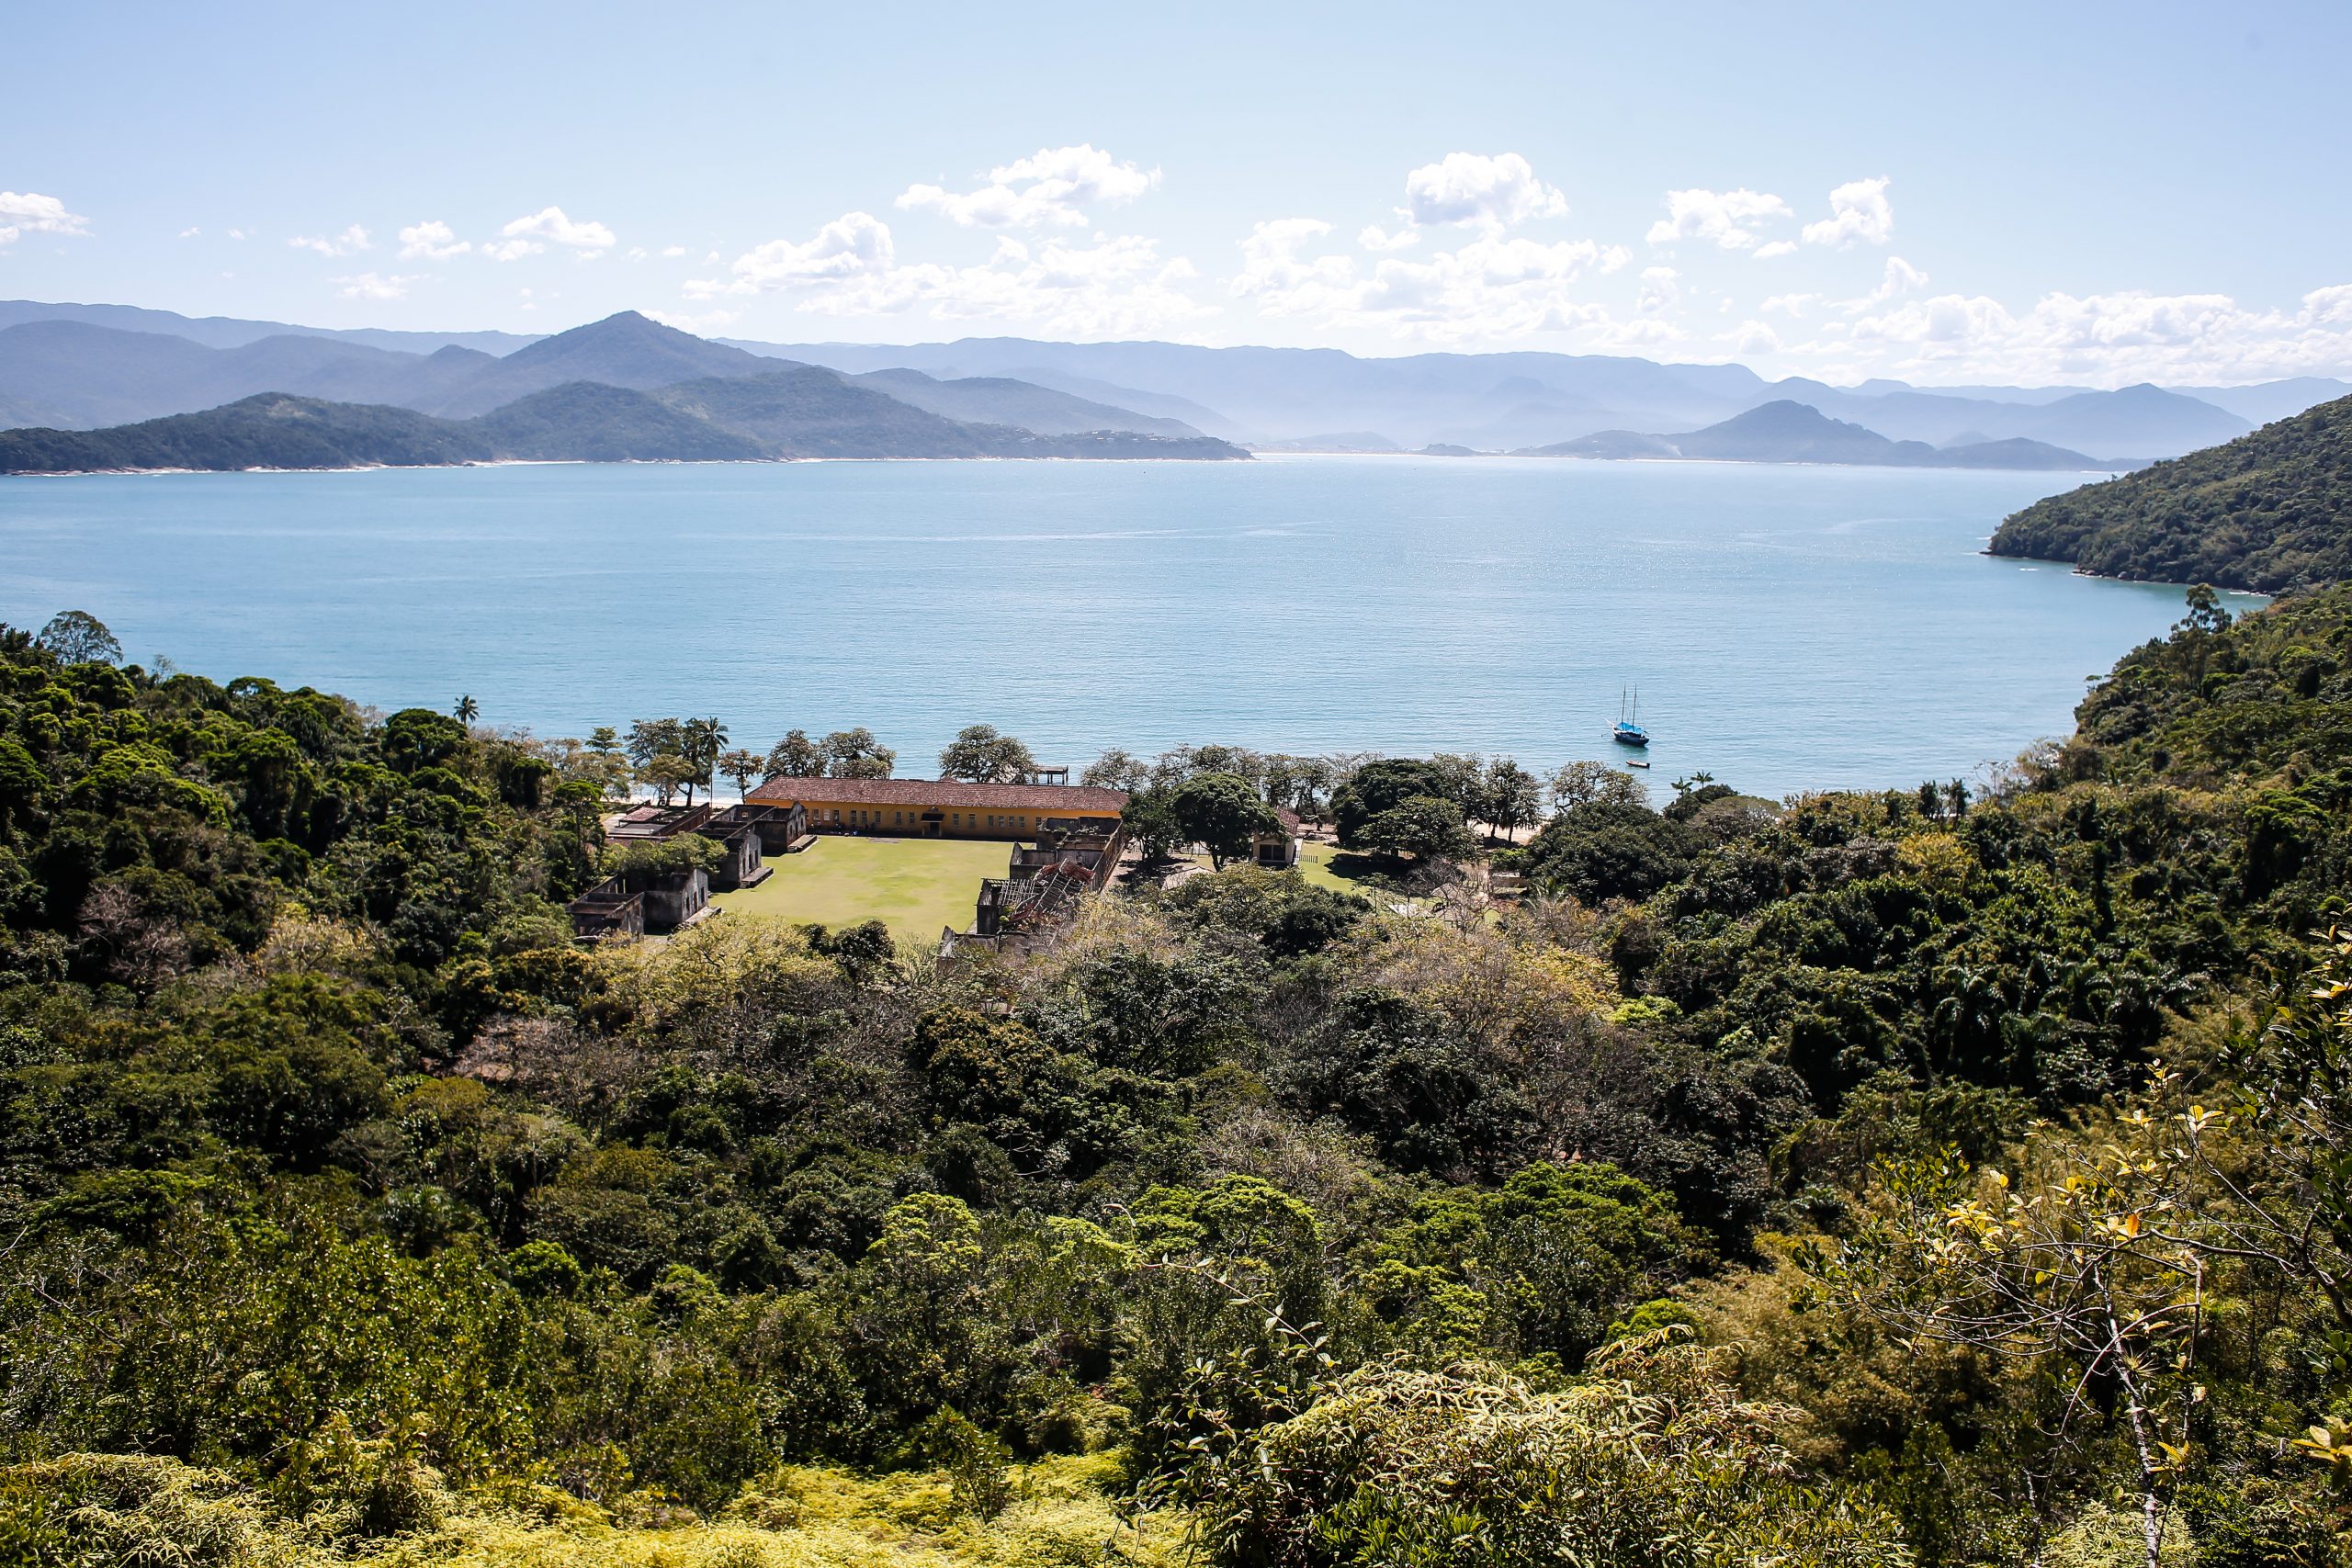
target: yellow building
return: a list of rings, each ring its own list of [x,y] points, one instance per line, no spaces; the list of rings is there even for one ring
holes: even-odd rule
[[[983,784],[944,780],[870,780],[777,776],[752,789],[744,798],[752,805],[802,806],[811,830],[950,839],[1028,840],[1057,824],[1114,828],[1129,798],[1123,791],[1069,784]]]

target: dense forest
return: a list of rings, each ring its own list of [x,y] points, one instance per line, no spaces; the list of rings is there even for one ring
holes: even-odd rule
[[[2073,562],[2084,572],[2145,581],[2195,582],[2272,593],[2352,579],[2352,399],[2337,399],[2228,442],[2124,477],[2046,499],[2007,518],[1993,538],[1990,553]]]
[[[1243,865],[1102,896],[1041,952],[940,962],[880,931],[712,920],[666,942],[575,948],[560,903],[601,873],[612,756],[413,708],[380,716],[316,690],[127,666],[85,617],[0,635],[0,1554],[28,1563],[755,1563],[1710,1564],[2344,1565],[2352,1521],[2352,934],[2329,934],[2352,881],[2352,588],[2232,620],[2200,590],[2174,634],[2129,654],[2083,703],[2077,731],[1983,782],[1765,800],[1694,778],[1660,804],[1615,769],[1565,769],[1540,831],[1488,857],[1465,825],[1519,814],[1528,781],[1442,758],[1292,767],[1219,747],[1134,765],[1138,834],[1172,841],[1243,786],[1328,816],[1399,888],[1370,899]]]

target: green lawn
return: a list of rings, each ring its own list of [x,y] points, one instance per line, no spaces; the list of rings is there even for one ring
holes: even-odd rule
[[[1385,867],[1374,857],[1341,850],[1329,843],[1312,840],[1304,841],[1298,871],[1309,883],[1379,899],[1379,890],[1361,879],[1368,875],[1376,876],[1385,869],[1393,875],[1396,868],[1393,864]]]
[[[945,926],[960,931],[970,928],[981,879],[1004,874],[1012,845],[1007,842],[908,840],[824,835],[801,853],[766,857],[772,875],[752,889],[714,895],[713,903],[728,911],[729,919],[753,917],[837,927],[879,919],[901,940],[929,944]]]

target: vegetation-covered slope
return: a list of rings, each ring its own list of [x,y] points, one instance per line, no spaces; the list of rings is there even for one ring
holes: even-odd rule
[[[2267,592],[2352,579],[2352,399],[2338,399],[2215,447],[2155,465],[2144,471],[2044,500],[2006,520],[1989,546],[1993,554],[2068,561],[2092,574],[2151,581],[2195,582]]]
[[[221,470],[435,465],[480,461],[494,456],[490,445],[462,426],[391,406],[340,403],[263,392],[218,408],[96,431],[66,431],[37,428],[0,431],[0,473],[175,469]]]
[[[549,460],[605,461],[696,461],[756,459],[771,455],[762,444],[676,410],[647,392],[589,382],[573,382],[529,395],[462,424],[500,457]]]
[[[662,944],[574,949],[559,902],[596,874],[609,757],[416,710],[375,722],[336,698],[63,661],[0,634],[0,1541],[71,1562],[91,1540],[247,1541],[323,1562],[860,1562],[854,1535],[972,1562],[1114,1562],[1165,1538],[1087,1545],[1103,1495],[1177,1507],[1220,1565],[2103,1562],[2143,1493],[2199,1561],[2341,1568],[2352,1235],[2309,934],[2352,881],[2352,588],[2231,623],[2204,596],[1983,798],[1948,785],[1783,804],[1690,780],[1653,811],[1628,774],[1572,769],[1519,863],[1533,891],[1498,908],[1476,877],[1411,863],[1385,907],[1238,867],[1103,899],[1030,958],[940,964],[867,929],[814,932],[721,919]],[[2114,1273],[2171,1302],[2155,1248],[2216,1250],[2192,1320],[2132,1331],[2130,1364],[1886,1315],[1953,1297],[1960,1261],[2007,1255],[1964,1160],[2004,1171],[2111,1147],[2165,1165],[2078,1234]],[[1105,763],[1180,801],[1258,790],[1360,837],[1467,850],[1461,830],[1507,773],[1460,758],[1345,769],[1210,748]],[[2190,1112],[2150,1071],[2160,1055],[2199,1097],[2194,1160],[2140,1130]],[[2267,1233],[2214,1179],[2263,1195],[2301,1239],[2251,1251]],[[2156,1419],[2177,1459],[2140,1460],[2133,1433]]]

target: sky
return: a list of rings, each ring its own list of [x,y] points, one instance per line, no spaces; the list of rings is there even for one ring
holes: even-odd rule
[[[1879,0],[1880,4],[1075,6],[157,5],[0,0],[9,65],[0,100],[0,298],[107,302],[325,326],[548,332],[630,308],[701,333],[778,342],[918,343],[983,335],[1328,346],[1369,355],[1526,348],[1748,366],[1847,385],[1881,375],[1928,385],[2224,384],[2352,372],[2352,211],[2342,165],[2352,142],[2352,5]]]

